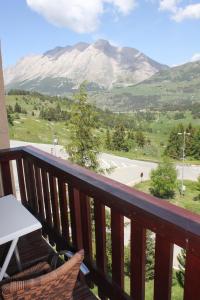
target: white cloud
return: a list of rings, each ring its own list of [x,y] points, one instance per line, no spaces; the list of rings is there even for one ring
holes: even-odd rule
[[[77,32],[81,33],[90,32],[94,32],[98,28],[100,21],[100,17],[105,11],[105,3],[112,5],[113,10],[117,10],[120,14],[121,13],[125,15],[129,13],[135,8],[136,0],[26,0],[28,6],[33,10],[42,15],[46,19],[50,22],[58,26],[65,27],[69,28]]]
[[[159,0],[159,9],[163,11],[167,11],[171,12],[171,17],[174,21],[179,22],[180,22],[186,19],[200,19],[200,3],[185,5],[187,6],[183,7],[181,5],[182,0]]]
[[[180,1],[181,0],[161,0],[160,3],[160,7],[159,5],[160,10],[173,12],[173,13],[177,11],[177,7]]]
[[[200,53],[195,53],[190,60],[192,62],[199,61],[200,59]]]
[[[118,8],[119,12],[120,12],[126,15],[136,7],[136,1],[132,0],[105,0],[105,2],[111,3]]]
[[[187,6],[183,8],[179,8],[177,12],[172,16],[173,19],[178,22],[182,21],[186,19],[200,19],[200,3],[195,3],[197,4],[193,4],[187,5]]]

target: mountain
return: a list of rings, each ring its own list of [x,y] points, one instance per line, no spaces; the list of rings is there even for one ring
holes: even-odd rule
[[[195,62],[192,62],[165,70],[160,71],[158,72],[150,78],[140,83],[133,86],[117,88],[114,88],[109,91],[98,93],[97,91],[92,97],[92,101],[98,106],[102,108],[108,108],[114,111],[126,111],[151,108],[152,109],[178,110],[184,109],[182,110],[192,109],[192,107],[196,107],[196,104],[200,104],[200,60]]]
[[[31,90],[36,90],[40,92],[52,94],[63,94],[77,88],[85,79],[89,84],[90,90],[106,89],[110,89],[114,87],[122,87],[136,84],[150,77],[159,71],[169,69],[166,65],[160,64],[134,48],[126,47],[118,47],[111,45],[107,40],[99,40],[92,44],[84,43],[79,43],[73,46],[57,47],[44,53],[45,54],[27,56],[18,61],[16,65],[5,69],[5,81],[7,89],[16,88]]]
[[[191,62],[171,68],[167,70],[161,71],[156,74],[149,79],[144,82],[146,83],[164,83],[170,82],[183,83],[187,85],[190,85],[196,81],[194,80],[200,81],[200,61],[194,61],[196,62]]]

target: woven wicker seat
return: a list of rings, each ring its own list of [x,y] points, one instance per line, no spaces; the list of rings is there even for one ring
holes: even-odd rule
[[[35,299],[40,300],[49,299],[60,300],[67,299],[72,299],[72,295],[79,271],[79,269],[84,257],[84,251],[82,250],[77,253],[68,261],[56,269],[52,271],[48,263],[43,262],[36,265],[16,275],[9,279],[10,282],[4,282],[1,288],[2,295],[3,299],[8,300],[24,300]]]

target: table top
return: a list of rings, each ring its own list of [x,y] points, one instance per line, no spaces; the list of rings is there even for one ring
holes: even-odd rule
[[[8,242],[39,229],[42,227],[40,223],[13,195],[7,195],[9,196],[1,197],[0,200],[0,245]]]

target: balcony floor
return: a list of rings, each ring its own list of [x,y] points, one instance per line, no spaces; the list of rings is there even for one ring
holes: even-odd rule
[[[54,250],[51,247],[45,240],[41,235],[40,231],[36,231],[38,232],[32,233],[21,238],[20,239],[18,243],[18,247],[21,261],[23,269],[28,268],[28,267],[33,265],[40,261],[47,261],[50,254],[52,254]],[[76,288],[75,288],[73,296],[73,300],[93,300],[97,299],[91,292],[87,286],[81,282],[77,282]],[[7,271],[9,274],[13,274],[17,272],[18,272],[15,260],[15,258],[13,257]],[[0,246],[0,266],[3,259],[3,254],[6,250],[4,246]]]

